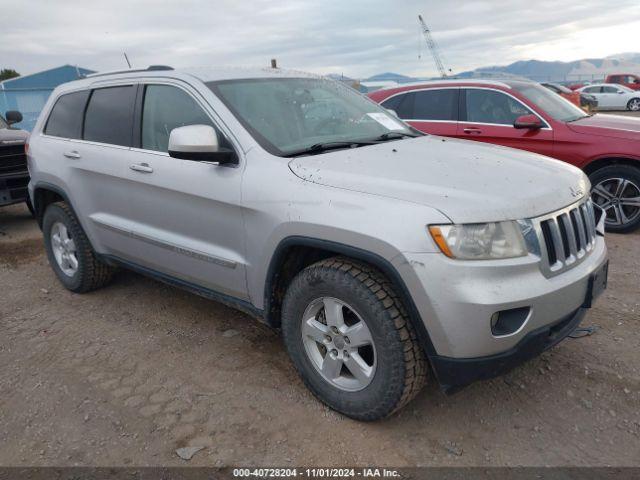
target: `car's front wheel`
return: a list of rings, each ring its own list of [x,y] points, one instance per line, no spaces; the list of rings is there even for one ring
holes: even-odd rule
[[[282,328],[285,344],[295,366],[308,388],[322,401],[335,410],[358,420],[375,420],[388,416],[402,407],[418,393],[426,380],[426,363],[424,355],[402,304],[391,284],[379,271],[365,264],[340,257],[335,257],[311,265],[298,274],[287,290],[282,307]]]
[[[627,109],[631,111],[640,111],[640,98],[634,98],[629,101],[627,105]]]
[[[608,232],[623,233],[633,231],[640,226],[640,168],[627,165],[612,165],[597,170],[590,175],[592,186],[591,196],[594,203],[605,211],[605,226]]]

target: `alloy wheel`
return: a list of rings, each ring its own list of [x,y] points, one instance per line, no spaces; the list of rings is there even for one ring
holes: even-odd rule
[[[354,309],[343,301],[330,297],[322,297],[313,301],[306,309],[303,316],[301,332],[306,355],[314,367],[327,382],[344,391],[360,391],[369,385],[375,374],[377,363],[375,345],[370,331],[366,324]]]
[[[628,224],[636,220],[640,214],[640,187],[630,180],[623,178],[608,178],[603,180],[594,186],[591,193],[594,203],[604,210],[606,214],[605,223],[610,226],[620,226]]]
[[[632,99],[629,103],[628,108],[629,106],[629,110],[634,111],[639,111],[640,109],[640,99]]]
[[[62,222],[55,222],[51,229],[51,246],[56,262],[63,273],[72,278],[78,270],[78,262],[75,242],[71,237],[67,228]]]

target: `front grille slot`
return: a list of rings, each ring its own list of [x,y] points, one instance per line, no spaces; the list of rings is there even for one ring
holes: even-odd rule
[[[553,241],[549,225],[548,226],[549,221],[541,221],[541,227],[544,239],[545,244],[547,247],[547,252],[549,265],[554,265],[558,260],[556,256],[555,248],[553,246]]]
[[[586,245],[586,241],[585,237],[584,232],[582,228],[578,222],[579,215],[577,209],[570,210],[570,215],[573,231],[576,232],[576,236],[577,250],[582,251]]]
[[[553,273],[557,273],[566,269],[579,260],[592,250],[595,243],[596,233],[594,210],[590,200],[576,206],[570,207],[540,220],[540,240],[544,242],[546,253],[547,268]]]
[[[570,246],[567,228],[565,222],[567,218],[567,214],[561,214],[557,219],[563,247],[564,255],[565,260],[572,254],[572,250]]]

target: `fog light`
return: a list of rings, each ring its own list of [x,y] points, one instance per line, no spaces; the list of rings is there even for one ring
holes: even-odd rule
[[[531,308],[529,307],[522,307],[518,308],[505,310],[494,313],[491,317],[491,331],[494,336],[502,336],[511,334],[519,330],[528,319]]]

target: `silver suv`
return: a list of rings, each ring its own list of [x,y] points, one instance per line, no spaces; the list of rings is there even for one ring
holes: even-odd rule
[[[178,71],[164,66],[145,70],[95,75],[57,88],[42,112],[29,141],[30,194],[42,229],[50,265],[66,288],[85,293],[108,283],[116,267],[129,268],[239,308],[280,330],[293,363],[311,392],[332,408],[356,419],[371,420],[389,415],[410,401],[430,377],[449,392],[480,379],[493,377],[559,342],[577,326],[591,302],[607,284],[607,250],[589,197],[589,180],[580,170],[563,163],[518,150],[422,135],[347,86],[319,77],[276,69],[206,69]]]

